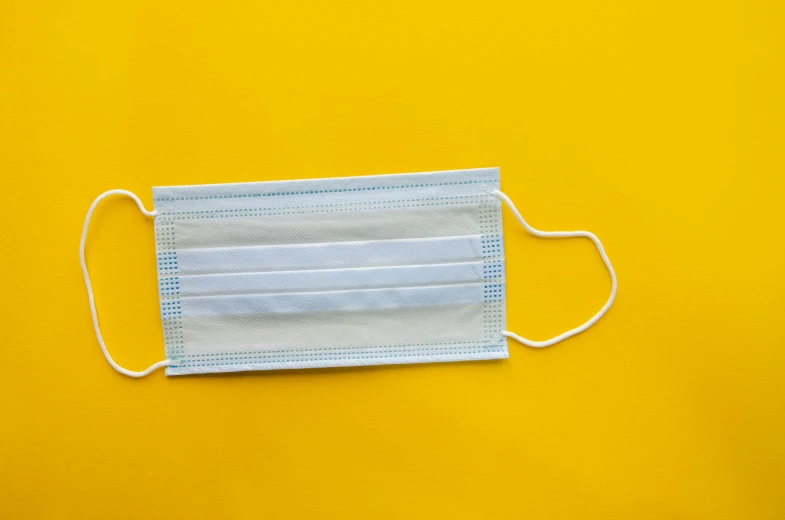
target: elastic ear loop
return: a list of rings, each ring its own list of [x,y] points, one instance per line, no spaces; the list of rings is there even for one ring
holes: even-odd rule
[[[134,200],[142,213],[146,216],[151,217],[155,217],[159,212],[146,210],[138,197],[133,193],[126,190],[115,189],[103,193],[94,200],[87,213],[85,220],[80,243],[80,260],[90,305],[96,337],[106,359],[111,366],[117,371],[125,375],[132,377],[143,377],[157,369],[171,364],[171,360],[165,360],[154,364],[148,368],[142,371],[134,371],[128,370],[118,365],[111,357],[104,342],[99,325],[94,297],[92,287],[85,260],[85,244],[90,221],[93,213],[100,201],[107,197],[115,195],[124,195]]]
[[[615,272],[600,241],[593,233],[585,231],[541,231],[532,227],[526,222],[509,197],[499,190],[493,189],[488,191],[503,201],[508,207],[523,227],[532,235],[545,238],[563,238],[582,237],[590,239],[594,244],[608,271],[612,282],[610,295],[604,306],[591,318],[583,324],[550,339],[542,341],[533,341],[522,337],[510,331],[501,331],[504,336],[510,337],[527,346],[538,348],[551,346],[586,330],[596,323],[607,311],[615,300],[617,289],[617,280]]]

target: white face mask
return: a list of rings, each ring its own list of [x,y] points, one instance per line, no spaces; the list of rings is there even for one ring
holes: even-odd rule
[[[616,293],[616,276],[598,238],[587,232],[541,232],[530,227],[500,190],[498,168],[427,173],[290,181],[153,188],[155,211],[147,211],[134,193],[116,189],[100,195],[88,210],[80,246],[80,256],[98,341],[109,363],[121,373],[139,378],[164,365],[168,375],[279,369],[495,359],[508,357],[507,336],[532,347],[546,347],[587,329],[610,308]],[[131,197],[145,215],[155,217],[158,280],[166,359],[141,372],[127,371],[112,360],[101,336],[83,250],[90,219],[99,201],[115,193]],[[547,341],[533,342],[505,330],[505,279],[501,212],[503,200],[527,231],[542,237],[585,237],[593,240],[610,274],[613,287],[606,305],[586,323]]]

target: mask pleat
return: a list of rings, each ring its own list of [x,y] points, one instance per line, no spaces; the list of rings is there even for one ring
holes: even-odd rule
[[[481,260],[484,246],[481,234],[476,236],[373,241],[331,242],[308,244],[207,248],[179,250],[177,255],[179,274],[191,274],[293,270],[337,269],[342,268],[456,263]]]
[[[178,275],[179,297],[207,296],[241,294],[254,294],[286,292],[327,291],[366,288],[402,287],[412,286],[483,282],[487,278],[500,282],[504,273],[500,271],[487,273],[482,261],[456,263],[332,269],[273,271],[248,273],[233,273]],[[170,276],[165,282],[173,280]],[[496,264],[501,267],[501,260]]]

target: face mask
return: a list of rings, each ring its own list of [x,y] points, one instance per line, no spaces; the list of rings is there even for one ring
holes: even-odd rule
[[[127,376],[141,377],[164,365],[167,375],[282,369],[499,359],[508,357],[507,337],[534,348],[552,345],[589,328],[609,309],[616,295],[616,276],[599,240],[589,232],[543,232],[530,227],[500,188],[499,168],[309,180],[153,188],[154,211],[146,210],[136,194],[116,189],[98,196],[87,213],[80,245],[80,257],[98,342],[111,366]],[[90,219],[99,201],[114,194],[132,197],[144,215],[154,217],[161,319],[164,333],[166,359],[138,373],[115,364],[102,338],[84,252]],[[593,240],[612,280],[610,297],[601,310],[583,325],[545,341],[532,341],[505,330],[505,271],[502,226],[502,202],[529,233],[545,238],[584,237]]]

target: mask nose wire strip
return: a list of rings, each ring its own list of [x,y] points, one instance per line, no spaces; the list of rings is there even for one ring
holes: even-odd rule
[[[617,291],[617,280],[615,272],[607,255],[600,241],[593,233],[586,231],[541,231],[534,228],[526,222],[509,197],[501,191],[494,189],[489,191],[505,203],[523,227],[532,235],[544,238],[563,238],[582,237],[590,239],[596,247],[600,256],[606,267],[611,279],[611,292],[605,304],[596,314],[583,324],[550,339],[542,341],[533,341],[522,337],[510,331],[503,331],[502,334],[530,347],[540,348],[550,346],[586,330],[596,323],[607,311],[614,302]]]
[[[95,199],[89,209],[86,216],[80,243],[80,261],[89,300],[96,337],[106,359],[111,366],[117,371],[125,375],[132,377],[143,377],[147,375],[158,368],[170,365],[172,361],[166,360],[154,364],[148,368],[142,371],[134,371],[128,370],[118,365],[111,357],[104,342],[99,325],[94,297],[91,283],[85,259],[85,245],[90,221],[93,213],[98,204],[105,198],[116,195],[124,195],[134,200],[142,213],[149,217],[155,217],[159,212],[146,210],[138,197],[133,193],[126,190],[115,189],[104,192]]]

